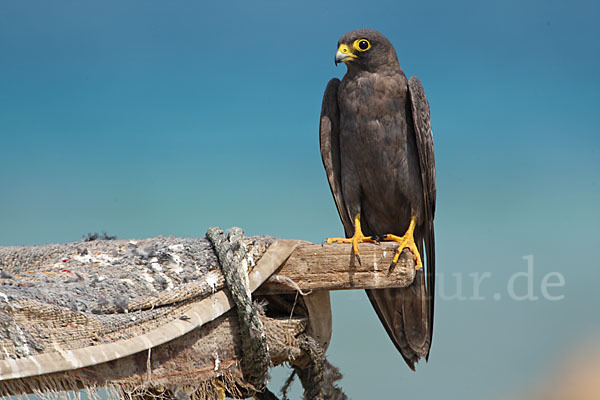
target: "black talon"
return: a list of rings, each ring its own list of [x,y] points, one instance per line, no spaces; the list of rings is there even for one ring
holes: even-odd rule
[[[399,257],[398,260],[397,259],[395,263],[392,259],[392,261],[389,267],[388,272],[389,273],[391,272],[396,265],[399,260]],[[394,259],[396,255],[400,254],[400,247],[399,247],[395,250],[394,257]]]
[[[361,264],[362,266],[359,254],[355,254],[357,260],[360,266]]]

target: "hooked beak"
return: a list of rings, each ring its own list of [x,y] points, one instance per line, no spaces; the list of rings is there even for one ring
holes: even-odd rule
[[[345,63],[357,58],[359,57],[353,53],[348,45],[344,44],[341,44],[338,48],[338,49],[335,56],[335,65],[336,65],[341,62]]]

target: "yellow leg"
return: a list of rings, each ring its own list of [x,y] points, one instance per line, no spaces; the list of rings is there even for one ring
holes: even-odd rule
[[[358,244],[367,242],[370,243],[375,243],[376,241],[373,237],[364,235],[361,230],[360,219],[360,213],[354,217],[354,229],[355,229],[353,237],[349,238],[328,238],[327,241],[328,244],[337,243],[351,243],[353,247],[353,250],[359,264],[362,262],[360,260]]]
[[[216,381],[217,391],[217,396],[219,400],[225,400],[226,398],[225,388],[222,382],[220,381]]]
[[[422,267],[422,263],[421,256],[414,240],[414,231],[416,223],[416,217],[412,216],[409,226],[406,232],[403,236],[398,236],[391,234],[384,235],[382,238],[385,241],[393,241],[401,243],[396,250],[394,257],[390,265],[390,269],[395,266],[404,248],[409,248],[414,255],[414,257],[416,264],[415,268],[418,270]]]

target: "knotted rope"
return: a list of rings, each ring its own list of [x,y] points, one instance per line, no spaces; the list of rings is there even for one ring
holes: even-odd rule
[[[266,387],[269,367],[271,366],[270,355],[263,324],[259,317],[259,308],[252,301],[251,294],[248,283],[248,263],[246,257],[246,250],[243,242],[244,234],[241,228],[231,228],[226,235],[219,227],[211,227],[207,232],[206,236],[213,246],[217,255],[226,284],[236,308],[238,319],[242,352],[241,369],[245,380],[257,390],[256,399],[277,399]],[[315,339],[303,333],[300,338],[299,345],[308,357],[308,365],[303,368],[295,367],[295,372],[299,377],[305,390],[304,398],[309,399],[323,399],[342,400],[347,398],[340,388],[334,383],[342,377],[339,371],[326,360],[324,350]],[[286,387],[282,395],[287,398]]]
[[[207,232],[206,237],[210,240],[214,247],[219,260],[226,285],[236,306],[239,325],[242,354],[241,367],[245,380],[260,391],[264,388],[270,365],[270,356],[264,327],[259,317],[258,308],[252,303],[248,280],[248,272],[245,247],[243,243],[244,232],[239,228],[231,228],[226,235],[219,227],[212,227]]]

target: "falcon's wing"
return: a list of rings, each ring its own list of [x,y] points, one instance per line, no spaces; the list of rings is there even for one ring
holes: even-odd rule
[[[413,76],[409,81],[409,88],[414,128],[419,156],[425,211],[424,230],[423,235],[426,254],[426,298],[430,344],[433,331],[434,299],[435,289],[435,254],[434,221],[436,195],[435,158],[434,160],[433,138],[430,120],[430,108],[422,85],[419,79]]]
[[[323,164],[325,168],[331,191],[335,201],[337,209],[345,229],[346,236],[352,235],[353,225],[351,217],[348,215],[344,203],[341,185],[341,165],[339,135],[339,129],[340,125],[339,116],[339,109],[337,97],[340,80],[336,78],[332,78],[329,82],[326,88],[323,99],[320,122],[320,147]]]

